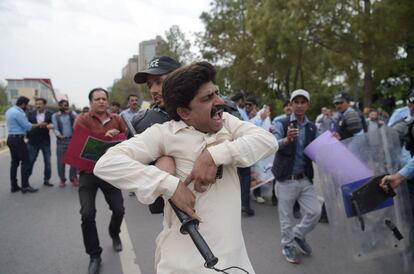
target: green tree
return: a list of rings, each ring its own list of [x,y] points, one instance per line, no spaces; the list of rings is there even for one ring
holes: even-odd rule
[[[5,85],[1,82],[0,83],[0,106],[4,106],[8,105],[7,98],[6,89]]]
[[[191,41],[187,40],[185,35],[180,29],[178,25],[172,25],[169,30],[165,32],[166,39],[164,40],[157,46],[156,51],[157,56],[164,55],[169,56],[175,59],[183,64],[191,63],[194,58],[194,54],[191,50]]]
[[[254,58],[255,57],[253,53],[255,44],[251,34],[246,27],[246,15],[248,0],[217,0],[212,3],[210,12],[203,12],[200,17],[206,28],[205,32],[199,34],[198,41],[203,57],[204,58],[214,63],[218,66],[217,80],[219,85],[228,93],[233,93],[234,91],[241,90],[251,95],[255,95],[260,98],[266,96],[268,92],[268,86],[262,77],[260,71],[260,67]]]
[[[136,96],[141,97],[141,94],[145,94],[144,96],[146,99],[150,97],[148,93],[141,93],[141,90],[145,90],[142,88],[137,84],[134,81],[131,77],[123,77],[123,78],[116,80],[115,80],[113,85],[110,89],[110,102],[115,101],[119,102],[122,106],[126,106],[127,104],[127,99],[128,95],[133,94],[138,95]]]

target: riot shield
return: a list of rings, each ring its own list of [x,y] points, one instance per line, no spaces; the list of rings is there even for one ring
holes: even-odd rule
[[[387,127],[382,127],[340,142],[335,139],[330,132],[325,133],[315,140],[316,145],[312,143],[306,148],[305,153],[315,161],[329,219],[329,228],[332,258],[327,261],[332,273],[340,274],[357,273],[403,273],[410,274],[414,273],[413,238],[414,227],[408,197],[407,186],[403,183],[396,191],[396,196],[383,197],[375,200],[365,194],[376,195],[367,182],[379,181],[381,175],[395,173],[400,167],[400,145],[398,135],[394,130]],[[363,211],[356,210],[353,204],[355,195],[365,195],[361,200],[360,196],[358,201]]]

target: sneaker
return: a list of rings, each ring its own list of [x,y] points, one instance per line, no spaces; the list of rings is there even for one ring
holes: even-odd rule
[[[263,197],[259,196],[258,195],[255,199],[256,202],[260,204],[261,204],[265,203],[265,199]]]
[[[294,239],[299,248],[300,251],[305,255],[310,255],[312,252],[312,250],[309,244],[307,243],[305,239],[300,239],[296,237]]]
[[[136,196],[135,192],[129,192],[129,196],[131,197],[135,197]]]
[[[65,187],[65,181],[60,181],[59,186],[60,187],[62,188]]]
[[[71,179],[70,181],[72,184],[72,185],[76,187],[79,186],[79,181],[76,177],[75,179]]]
[[[300,262],[297,256],[296,248],[293,246],[284,246],[282,250],[282,253],[285,257],[288,262],[295,264],[299,264]]]

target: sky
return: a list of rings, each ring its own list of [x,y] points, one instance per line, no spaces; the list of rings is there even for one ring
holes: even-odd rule
[[[126,65],[129,58],[138,53],[138,43],[144,40],[154,39],[158,34],[165,38],[165,32],[173,25],[178,25],[188,40],[193,38],[195,32],[204,31],[204,26],[199,18],[202,12],[210,10],[210,0],[90,0],[0,0],[0,81],[6,84],[5,79],[38,78],[50,78],[54,88],[68,95],[70,102],[79,107],[88,105],[87,93],[93,88],[98,87],[106,88],[112,85],[115,79],[121,78],[122,67]]]

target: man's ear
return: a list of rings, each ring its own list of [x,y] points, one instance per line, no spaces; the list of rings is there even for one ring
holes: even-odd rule
[[[178,107],[177,109],[177,113],[183,121],[187,121],[189,118],[189,117],[191,110],[185,107]]]

